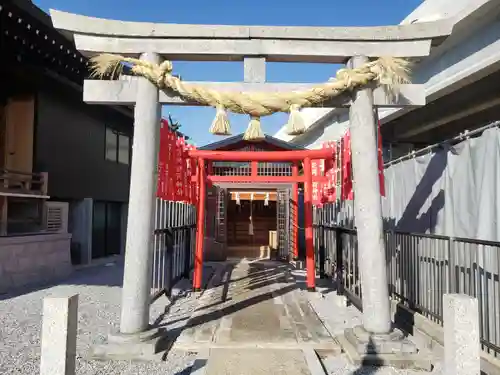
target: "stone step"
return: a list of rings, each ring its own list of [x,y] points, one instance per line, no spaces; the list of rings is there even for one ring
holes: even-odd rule
[[[325,375],[317,373],[317,363],[308,364],[311,360],[305,356],[303,351],[299,349],[254,349],[246,348],[244,349],[211,349],[209,355],[204,374],[207,375],[266,375],[270,374],[277,375]]]
[[[244,342],[226,342],[222,343],[214,342],[197,342],[193,341],[189,342],[176,342],[173,348],[177,351],[190,352],[198,353],[199,352],[215,349],[239,349],[237,350],[252,349],[281,350],[313,350],[319,353],[327,353],[330,355],[340,355],[342,352],[342,348],[339,341],[335,339],[329,343],[318,343],[310,342],[310,343],[291,341],[267,342],[258,341],[252,342],[248,341]]]

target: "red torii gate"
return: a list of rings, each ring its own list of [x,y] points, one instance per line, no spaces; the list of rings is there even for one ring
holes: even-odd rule
[[[312,196],[312,188],[313,182],[320,182],[326,179],[322,176],[315,176],[313,181],[311,164],[312,160],[332,158],[333,154],[332,149],[316,149],[314,150],[282,151],[218,151],[192,150],[188,151],[188,156],[197,160],[197,170],[193,180],[198,183],[199,197],[197,211],[197,226],[193,289],[198,292],[201,288],[203,262],[204,228],[206,184],[209,182],[213,183],[222,182],[242,182],[293,183],[304,182],[304,207],[307,281],[307,288],[311,291],[315,291],[315,267],[313,237]],[[210,174],[211,168],[209,167],[212,161],[251,161],[251,176],[220,176]],[[257,172],[258,162],[293,162],[292,176],[259,176]],[[299,176],[297,165],[298,161],[303,163],[303,176]],[[297,189],[294,188],[294,199],[297,199]]]

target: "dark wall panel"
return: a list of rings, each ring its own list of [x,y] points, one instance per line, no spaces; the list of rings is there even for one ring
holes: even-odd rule
[[[131,135],[133,120],[110,109],[85,104],[81,100],[81,92],[63,92],[46,88],[38,91],[36,128],[35,155],[35,166],[38,171],[47,171],[49,175],[49,181],[48,185],[49,195],[62,199],[80,199],[90,197],[96,200],[124,202],[128,200],[129,178],[129,166],[106,160],[105,155],[105,129],[106,125],[127,133]]]

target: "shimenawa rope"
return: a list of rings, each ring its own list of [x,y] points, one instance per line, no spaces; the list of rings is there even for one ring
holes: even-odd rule
[[[405,59],[389,57],[382,57],[353,69],[341,69],[337,71],[335,78],[306,90],[285,92],[246,92],[220,91],[208,88],[200,85],[187,83],[172,74],[173,67],[172,62],[167,60],[158,65],[143,60],[111,54],[100,54],[91,59],[92,76],[102,78],[107,75],[114,79],[123,73],[124,66],[128,65],[132,74],[146,78],[161,89],[168,89],[172,90],[184,99],[216,108],[216,115],[210,130],[213,134],[224,135],[230,135],[230,126],[226,110],[236,113],[250,115],[251,119],[244,136],[245,140],[259,140],[265,137],[261,129],[260,118],[279,112],[290,112],[287,128],[288,134],[297,135],[305,132],[305,124],[300,112],[301,108],[319,105],[347,91],[364,86],[372,82],[386,86],[388,95],[397,95],[398,85],[410,82],[408,77],[410,68],[409,62]]]

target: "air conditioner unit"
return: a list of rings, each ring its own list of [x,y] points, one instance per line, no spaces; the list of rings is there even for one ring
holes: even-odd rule
[[[47,232],[56,233],[68,233],[68,223],[69,203],[65,202],[57,202],[49,201],[45,203],[45,228]]]

